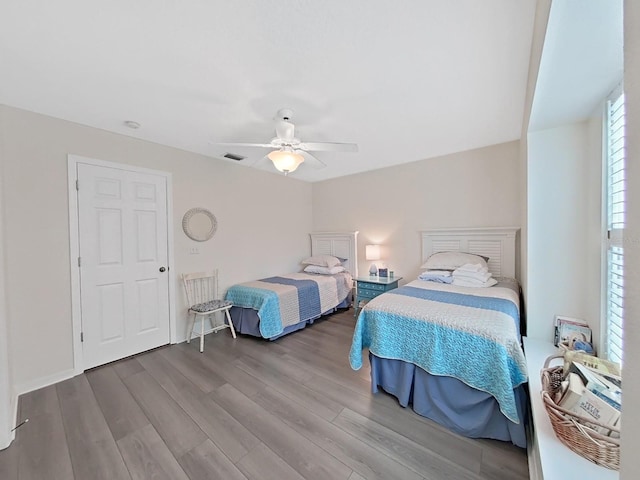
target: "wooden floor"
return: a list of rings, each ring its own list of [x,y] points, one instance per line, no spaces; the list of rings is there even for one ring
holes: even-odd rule
[[[95,369],[71,379],[22,396],[19,403],[19,417],[31,420],[18,430],[14,444],[0,452],[0,478],[4,480],[54,479],[229,479],[315,479],[322,480],[345,479],[528,479],[526,452],[504,442],[464,439],[400,406],[390,394],[370,394],[369,368],[354,373],[347,363],[354,322],[352,309],[332,316],[274,342],[243,336],[233,340],[227,329],[207,336],[205,353],[199,354],[197,342],[168,346]]]

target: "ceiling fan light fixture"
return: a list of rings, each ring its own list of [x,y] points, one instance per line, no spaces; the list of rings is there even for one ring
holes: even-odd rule
[[[286,175],[296,170],[300,164],[304,162],[304,158],[303,156],[288,149],[283,149],[270,152],[267,156],[272,162],[277,170],[284,173]]]

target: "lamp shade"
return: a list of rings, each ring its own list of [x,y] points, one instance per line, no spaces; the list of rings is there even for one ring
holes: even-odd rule
[[[380,245],[366,245],[365,250],[366,261],[367,260],[378,260],[381,258],[381,254]]]
[[[266,156],[271,160],[278,171],[285,173],[285,175],[296,170],[300,164],[304,162],[304,156],[289,150],[284,149],[271,152]]]

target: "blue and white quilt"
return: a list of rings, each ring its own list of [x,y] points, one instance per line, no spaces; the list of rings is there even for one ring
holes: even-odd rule
[[[293,273],[235,285],[228,289],[225,299],[232,302],[235,306],[257,310],[260,321],[259,326],[261,335],[265,338],[270,338],[281,334],[286,327],[302,322],[317,318],[339,305],[351,293],[352,279],[350,273],[344,272],[333,275],[325,275],[301,273]]]
[[[502,414],[515,423],[519,423],[514,392],[515,388],[528,380],[524,354],[520,345],[519,295],[514,289],[497,286],[489,288],[471,288],[417,280],[372,299],[364,308],[357,321],[350,353],[350,362],[353,369],[360,369],[362,365],[362,351],[366,348],[377,357],[407,361],[434,375],[454,377],[472,387],[489,393],[498,401]]]

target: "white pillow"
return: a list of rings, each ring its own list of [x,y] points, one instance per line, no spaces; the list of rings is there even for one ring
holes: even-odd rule
[[[439,252],[431,255],[427,260],[420,268],[434,270],[454,270],[465,264],[479,264],[483,267],[488,267],[487,262],[488,258],[472,254],[460,252]]]
[[[486,288],[491,287],[497,284],[499,282],[494,278],[490,278],[484,282],[476,280],[463,278],[455,278],[454,276],[453,285],[469,287],[480,288]]]
[[[345,267],[340,265],[332,267],[324,267],[316,265],[309,265],[303,269],[306,273],[325,274],[330,275],[340,273],[345,271]]]
[[[318,266],[331,268],[337,266],[341,264],[341,261],[337,257],[329,255],[316,255],[306,259],[301,262],[304,265],[314,265]]]

